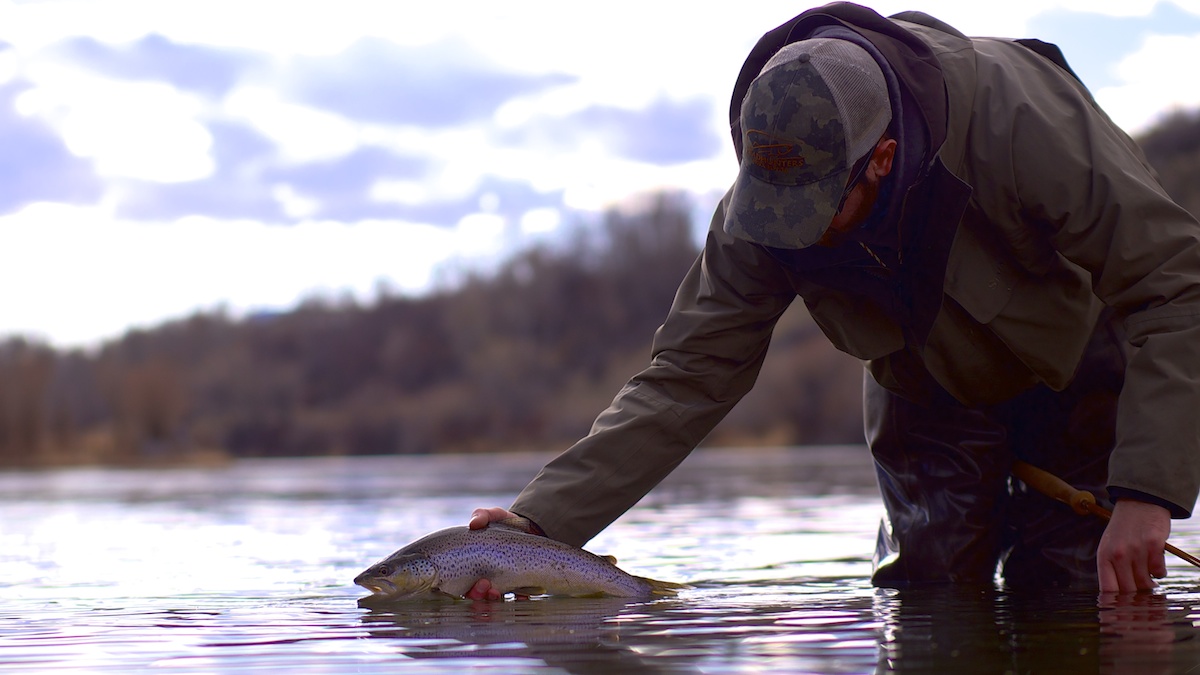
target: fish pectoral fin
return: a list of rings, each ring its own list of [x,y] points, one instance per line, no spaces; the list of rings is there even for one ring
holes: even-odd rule
[[[670,582],[657,580],[644,577],[637,577],[650,585],[651,596],[660,597],[672,597],[677,595],[679,591],[694,588],[688,584],[682,583]]]
[[[529,596],[538,595],[542,595],[546,593],[545,587],[531,586],[523,587],[514,588],[509,591],[517,595]]]

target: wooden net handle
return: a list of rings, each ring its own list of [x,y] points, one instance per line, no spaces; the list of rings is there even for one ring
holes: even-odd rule
[[[1069,505],[1079,515],[1095,515],[1106,520],[1111,519],[1111,512],[1098,504],[1095,498],[1090,492],[1077,489],[1051,473],[1016,459],[1013,464],[1012,473],[1026,484],[1047,496]],[[1166,542],[1165,550],[1197,567],[1200,567],[1200,559]]]

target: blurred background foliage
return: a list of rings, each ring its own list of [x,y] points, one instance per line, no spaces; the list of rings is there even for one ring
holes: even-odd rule
[[[367,307],[347,301],[312,300],[291,311],[235,320],[220,312],[204,313],[146,330],[133,331],[92,351],[60,350],[17,336],[0,342],[0,466],[21,467],[90,463],[129,464],[222,461],[230,457],[294,456],[564,449],[582,435],[624,382],[648,363],[651,337],[668,309],[677,285],[698,254],[691,204],[680,193],[641,195],[606,214],[600,227],[578,227],[564,244],[538,246],[518,254],[492,272],[471,274],[462,284],[421,297],[382,296]],[[758,385],[711,435],[706,444],[789,445],[861,442],[861,365],[831,347],[797,301],[780,322]],[[1138,139],[1170,195],[1194,214],[1200,214],[1200,112],[1178,112]]]

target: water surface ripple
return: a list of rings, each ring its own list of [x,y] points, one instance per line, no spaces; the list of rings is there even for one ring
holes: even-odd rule
[[[463,523],[473,506],[506,504],[548,456],[531,454],[245,461],[219,468],[138,470],[88,469],[0,473],[0,668],[5,672],[124,672],[151,667],[173,673],[264,672],[691,673],[1077,672],[1200,673],[1200,573],[1176,560],[1169,560],[1170,576],[1158,592],[1116,600],[1063,591],[1021,595],[990,588],[880,590],[866,582],[880,507],[864,448],[700,450],[643,502],[588,545],[593,552],[616,555],[628,572],[694,585],[677,598],[653,601],[541,598],[526,602],[427,601],[367,609],[356,603],[366,593],[349,582],[363,568],[430,530]],[[1200,531],[1189,522],[1176,522],[1172,541],[1185,550],[1200,551]]]

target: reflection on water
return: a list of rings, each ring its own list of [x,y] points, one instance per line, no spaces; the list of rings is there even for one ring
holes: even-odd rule
[[[926,589],[910,591],[878,593],[875,609],[881,628],[881,669],[912,672],[939,672],[986,671],[1019,673],[1030,672],[1094,672],[1179,673],[1200,669],[1200,651],[1195,624],[1197,596],[1194,590],[1097,599],[1094,594],[1048,592],[1037,594],[1000,593],[989,589]]]
[[[1118,599],[1068,593],[1008,594],[989,588],[875,590],[866,582],[879,505],[862,448],[813,449],[698,452],[646,500],[587,546],[595,552],[616,555],[629,572],[695,585],[679,597],[651,602],[552,598],[492,603],[432,601],[363,609],[355,601],[365,593],[349,581],[362,568],[428,531],[462,523],[475,505],[506,504],[547,457],[527,455],[261,461],[214,469],[136,471],[90,470],[0,474],[0,668],[5,671],[120,672],[153,667],[181,673],[212,673],[249,668],[303,672],[665,673],[928,672],[1200,672],[1198,572],[1172,559],[1169,580],[1157,594]],[[1186,550],[1200,550],[1197,530],[1178,522],[1172,540]]]
[[[652,669],[642,656],[623,641],[622,625],[637,619],[636,608],[624,600],[553,599],[527,602],[487,603],[420,603],[416,606],[373,610],[361,619],[372,637],[381,638],[402,646],[404,656],[441,663],[446,671],[456,671],[474,665],[496,666],[498,661],[506,661],[516,669],[549,666],[576,673],[612,673],[667,672],[663,669]],[[453,669],[445,659],[453,659]],[[462,663],[462,659],[471,659],[473,663]]]

